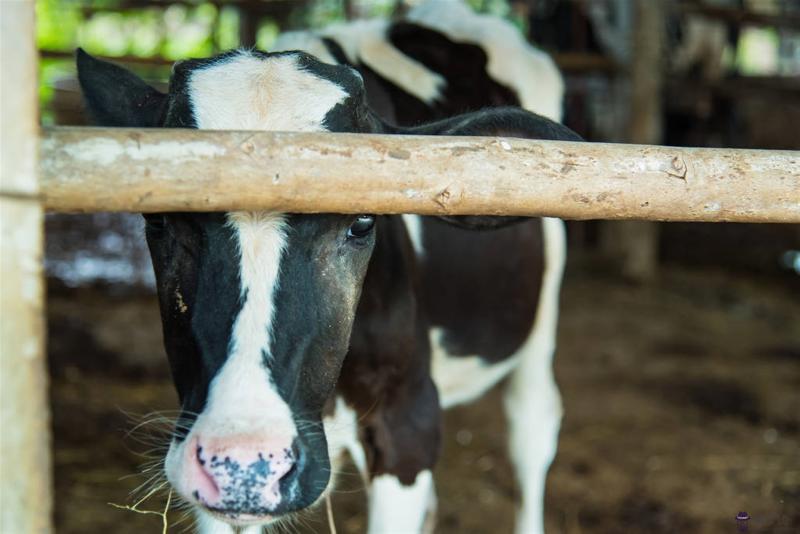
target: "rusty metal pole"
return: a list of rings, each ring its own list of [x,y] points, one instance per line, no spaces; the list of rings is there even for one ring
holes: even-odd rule
[[[43,209],[38,194],[37,160],[38,146],[38,128],[37,51],[35,45],[34,0],[0,1],[0,53],[2,68],[0,104],[2,126],[0,142],[0,239],[2,272],[0,279],[0,437],[0,533],[51,533],[51,472],[49,414],[44,344],[44,303],[42,269],[43,225]]]

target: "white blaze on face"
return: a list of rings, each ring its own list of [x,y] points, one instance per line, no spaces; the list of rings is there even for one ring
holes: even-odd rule
[[[290,408],[277,390],[269,368],[271,333],[274,326],[275,295],[279,282],[281,256],[286,245],[286,226],[282,214],[259,212],[235,212],[227,215],[238,241],[242,306],[235,320],[227,359],[210,384],[205,409],[197,418],[189,436],[180,444],[173,442],[166,460],[167,477],[181,490],[183,462],[195,452],[184,450],[194,437],[202,439],[242,435],[286,438],[288,446],[297,433]],[[199,129],[323,131],[325,115],[336,105],[343,102],[348,95],[340,86],[302,69],[297,62],[297,56],[261,57],[244,51],[192,73],[187,86],[196,124]]]
[[[271,333],[274,322],[274,295],[279,282],[280,259],[286,242],[284,218],[279,214],[237,212],[228,215],[229,224],[237,231],[241,259],[240,270],[242,307],[234,324],[228,358],[210,385],[206,407],[201,418],[207,418],[215,427],[211,429],[198,428],[202,435],[211,432],[215,435],[246,434],[268,429],[272,433],[288,434],[287,438],[296,435],[289,407],[277,392],[269,369]]]
[[[292,131],[320,131],[324,129],[323,122],[326,114],[336,105],[343,102],[348,95],[341,86],[303,69],[298,63],[298,56],[290,54],[271,57],[262,57],[243,51],[235,55],[192,73],[189,85],[189,93],[196,125],[200,129]]]

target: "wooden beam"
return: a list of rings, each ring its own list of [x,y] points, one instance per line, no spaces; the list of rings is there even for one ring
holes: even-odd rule
[[[540,141],[504,138],[399,136],[351,134],[204,131],[193,130],[54,128],[45,131],[39,150],[43,202],[48,210],[70,212],[115,211],[119,212],[267,210],[298,212],[543,215],[574,219],[634,219],[688,221],[800,222],[800,152],[689,148]]]
[[[632,4],[634,24],[631,35],[630,90],[630,111],[628,115],[628,140],[635,143],[648,144],[658,144],[662,143],[663,121],[662,99],[664,45],[666,40],[664,21],[666,17],[666,0],[634,0]],[[601,235],[604,251],[611,259],[619,264],[622,275],[628,280],[639,283],[647,282],[655,278],[658,269],[659,225],[652,221],[626,221],[605,224]]]
[[[690,2],[681,2],[678,7],[679,12],[699,15],[704,17],[742,26],[747,25],[770,27],[784,29],[800,30],[800,16],[789,12],[777,14],[761,13],[747,9],[699,4]]]
[[[109,56],[97,55],[96,58],[116,63],[129,64],[137,64],[167,67],[173,65],[175,61],[159,56],[152,56],[144,57],[128,55],[122,56]],[[75,59],[75,54],[74,50],[70,52],[50,50],[40,50],[40,57],[47,59],[54,59],[67,60],[74,63]]]
[[[37,198],[38,194],[36,166],[38,130],[37,54],[35,45],[34,0],[0,2],[0,52],[3,74],[0,80],[2,135],[0,146],[0,254],[2,267],[0,309],[0,456],[2,463],[0,482],[0,533],[45,533],[51,531],[51,476],[49,414],[44,346],[43,283],[41,262],[43,247],[43,209]]]
[[[569,52],[553,52],[551,56],[559,69],[568,74],[579,74],[589,72],[598,72],[608,74],[613,74],[621,70],[620,66],[615,63],[612,59],[601,54],[593,53]],[[159,56],[150,56],[146,57],[126,55],[122,56],[109,56],[97,55],[96,58],[116,63],[149,65],[160,66],[171,66],[175,61]],[[47,50],[43,49],[39,52],[42,58],[74,61],[75,55],[74,51]],[[255,19],[249,15],[245,19],[251,22]],[[253,32],[252,28],[246,31]],[[244,26],[248,23],[243,21]]]
[[[552,52],[551,56],[558,67],[567,74],[580,74],[590,72],[598,72],[606,74],[614,74],[624,69],[611,58],[602,54],[596,53],[570,52]]]

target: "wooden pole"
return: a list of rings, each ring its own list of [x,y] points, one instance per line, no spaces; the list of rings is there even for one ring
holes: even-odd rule
[[[131,212],[265,210],[297,212],[543,215],[574,219],[634,219],[686,221],[800,222],[800,152],[685,148],[542,141],[507,138],[398,136],[347,134],[201,131],[197,130],[54,128],[45,130],[40,147],[40,173],[43,201],[47,210],[68,212],[127,211]]]
[[[49,417],[44,349],[43,286],[42,277],[43,211],[38,199],[36,164],[38,128],[37,52],[35,47],[34,0],[0,2],[0,52],[2,67],[0,108],[2,112],[2,137],[0,145],[0,236],[2,275],[0,279],[0,439],[0,533],[45,533],[51,531],[51,477]]]
[[[666,10],[665,0],[635,0],[632,5],[634,12],[634,24],[631,36],[631,55],[630,76],[631,98],[627,139],[632,143],[661,144],[663,131],[662,90],[664,66],[663,62],[664,54]],[[606,224],[604,231],[605,249],[619,262],[623,277],[636,282],[645,282],[654,279],[658,268],[659,225],[655,221],[630,221]]]

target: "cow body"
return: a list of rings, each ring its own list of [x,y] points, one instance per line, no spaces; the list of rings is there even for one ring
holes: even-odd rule
[[[518,468],[524,503],[519,521],[520,532],[541,531],[544,478],[555,451],[561,405],[551,370],[565,239],[561,221],[495,217],[442,217],[253,213],[147,214],[147,235],[156,274],[166,347],[183,410],[164,465],[167,477],[179,496],[198,508],[200,532],[259,532],[262,526],[310,506],[330,487],[331,463],[346,449],[369,482],[370,532],[419,532],[436,503],[431,472],[439,453],[440,409],[468,402],[511,373],[506,400],[510,422],[512,456]],[[486,135],[579,140],[570,130],[543,117],[512,108],[479,111],[423,125],[402,128],[403,104],[385,76],[370,98],[371,73],[299,52],[236,51],[211,59],[176,63],[167,96],[155,91],[129,73],[79,52],[79,76],[91,111],[104,125],[253,130],[327,131],[433,135]],[[445,98],[428,99],[418,90],[417,114],[424,119],[449,112]],[[443,91],[455,85],[443,74],[441,83],[419,87]],[[375,99],[388,115],[381,118],[366,103]],[[378,56],[404,62],[386,46]],[[329,51],[345,45],[311,39]],[[434,81],[430,64],[416,71]],[[364,41],[373,52],[379,49],[373,35]],[[361,47],[350,47],[349,53],[362,58]]]
[[[519,106],[558,122],[562,120],[563,80],[551,57],[532,47],[512,24],[498,17],[476,14],[459,0],[429,0],[416,5],[402,20],[392,21],[378,19],[335,24],[320,30],[287,32],[280,35],[273,47],[274,51],[303,50],[328,63],[349,65],[359,70],[364,80],[369,106],[387,122],[403,126],[412,126],[492,106]]]

